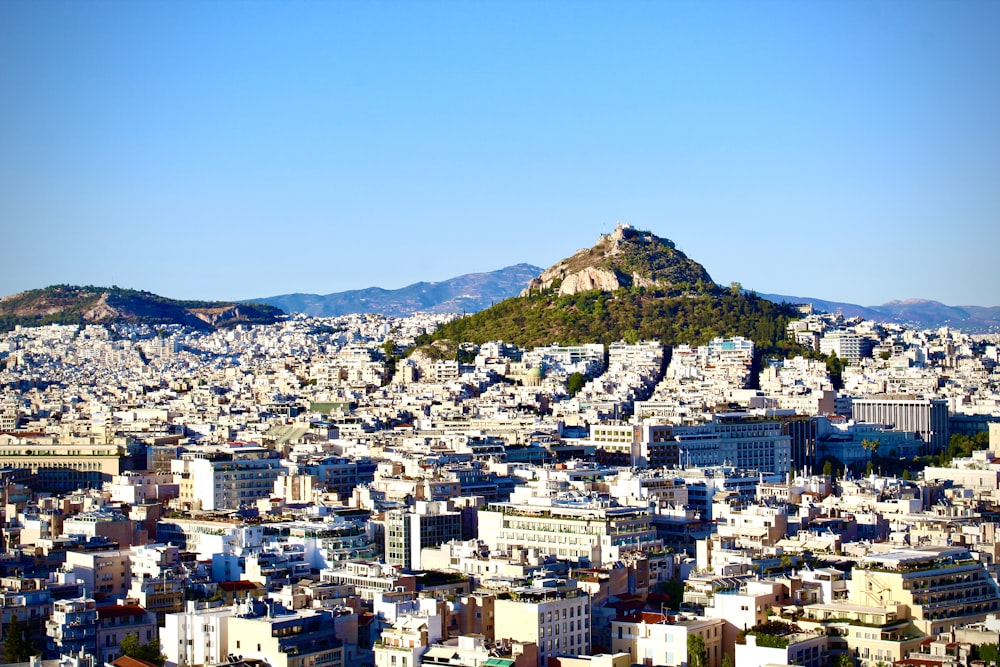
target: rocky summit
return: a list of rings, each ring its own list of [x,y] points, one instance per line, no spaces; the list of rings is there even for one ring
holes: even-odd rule
[[[593,247],[580,250],[570,257],[559,261],[532,280],[520,296],[526,296],[536,291],[555,289],[561,296],[596,290],[611,292],[630,287],[657,289],[689,289],[699,285],[712,285],[713,281],[706,270],[675,247],[672,241],[658,237],[650,232],[637,230],[620,222],[612,234],[603,234]]]

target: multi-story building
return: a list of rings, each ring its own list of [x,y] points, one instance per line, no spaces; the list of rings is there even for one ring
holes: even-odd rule
[[[375,667],[416,667],[422,664],[422,657],[433,643],[439,642],[446,637],[443,617],[430,609],[422,608],[412,610],[397,617],[391,626],[383,629],[379,640],[373,648]]]
[[[53,611],[46,623],[46,649],[49,654],[78,654],[97,655],[97,604],[92,598],[74,598],[76,599],[57,600],[53,602]]]
[[[674,427],[673,434],[677,442],[679,462],[682,467],[729,466],[746,470],[756,470],[783,475],[791,471],[791,438],[783,430],[781,422],[761,419],[746,412],[714,413],[711,423]]]
[[[233,613],[233,606],[228,606],[208,608],[189,601],[185,610],[181,612],[167,614],[164,619],[164,626],[160,629],[161,649],[166,659],[164,667],[189,667],[197,665],[214,665],[227,663],[228,646],[227,621]]]
[[[175,576],[168,577],[162,576],[157,578],[148,577],[142,578],[134,578],[128,592],[128,599],[134,600],[139,605],[154,615],[158,626],[163,625],[166,614],[181,612],[184,607],[184,580]]]
[[[835,354],[839,358],[854,364],[860,363],[861,358],[870,354],[871,344],[868,339],[857,334],[845,331],[831,331],[823,334],[819,342],[819,351],[824,354]]]
[[[268,497],[273,493],[275,480],[286,471],[280,464],[280,453],[259,446],[234,443],[223,447],[207,447],[182,453],[180,460],[172,461],[171,467],[179,486],[179,496],[177,500],[185,507],[203,510],[229,510],[255,504],[257,500]]]
[[[262,547],[264,532],[263,526],[231,521],[172,518],[157,521],[157,537],[161,542],[175,546],[184,551],[196,553],[200,559],[211,559],[214,554],[231,553],[238,550]]]
[[[129,547],[134,543],[141,541],[141,536],[136,535],[136,526],[134,522],[122,513],[103,509],[95,509],[66,518],[63,523],[63,535],[79,535],[86,538],[101,537],[123,548]]]
[[[131,573],[130,550],[91,551],[67,551],[66,556],[66,566],[83,579],[89,592],[98,601],[124,598],[131,583]]]
[[[649,505],[632,506],[619,504],[616,500],[596,496],[567,493],[561,496],[514,499],[510,502],[491,503],[479,515],[479,538],[493,550],[506,551],[519,547],[538,549],[541,553],[553,555],[561,559],[575,561],[583,560],[596,565],[611,564],[619,559],[623,551],[656,548],[660,546],[651,522],[652,512]]]
[[[400,573],[398,567],[378,563],[366,562],[346,562],[320,572],[320,578],[322,582],[350,586],[362,601],[370,605],[378,594],[388,591],[400,590],[416,592],[416,577],[411,574]]]
[[[0,580],[0,636],[5,637],[7,625],[16,617],[26,636],[33,638],[43,636],[46,621],[52,612],[53,604],[51,592],[48,588],[46,580],[37,578],[5,577]]]
[[[475,634],[460,636],[431,645],[421,657],[420,664],[426,667],[480,667],[489,662],[490,667],[536,667],[538,663],[537,658],[537,647],[533,643],[516,641],[503,643],[495,643]]]
[[[408,569],[419,569],[421,565],[420,550],[426,547],[433,547],[452,540],[460,540],[462,536],[462,513],[448,510],[446,501],[418,501],[412,512],[404,510],[389,510],[385,517],[386,536],[385,559],[388,564],[401,566]]]
[[[831,663],[828,656],[830,639],[825,634],[805,632],[790,632],[782,635],[766,635],[770,641],[765,642],[760,634],[748,633],[744,644],[736,644],[734,660],[735,664],[748,667],[762,667],[766,665],[797,665],[803,667],[822,667]]]
[[[119,604],[97,607],[97,622],[96,639],[98,652],[97,657],[101,663],[110,663],[122,656],[121,644],[127,635],[135,635],[141,644],[151,643],[155,645],[159,643],[156,616],[140,606],[131,604]]]
[[[706,667],[720,667],[722,659],[723,620],[718,618],[697,618],[689,616],[638,611],[611,621],[611,648],[613,653],[628,653],[633,665],[656,665],[666,667],[685,667],[689,664],[688,647],[688,638],[692,636],[702,637],[706,651]]]
[[[876,667],[880,664],[893,664],[908,657],[911,652],[918,651],[928,637],[913,625],[904,605],[870,606],[839,601],[805,605],[795,623],[804,630],[820,631],[830,637],[829,651],[845,652],[857,661],[860,667]]]
[[[575,586],[575,582],[568,583],[553,579],[535,580],[533,586],[514,588],[497,596],[494,605],[495,637],[498,641],[506,639],[535,643],[538,647],[538,667],[544,667],[549,657],[562,654],[586,654],[590,652],[590,600],[587,594]]]
[[[905,604],[909,609],[913,624],[926,635],[935,635],[959,626],[984,620],[986,616],[1000,610],[1000,588],[981,563],[973,558],[966,548],[925,546],[905,549],[898,549],[882,554],[865,556],[854,568],[848,587],[850,601],[857,604],[886,608]]]
[[[342,641],[336,637],[334,614],[327,610],[302,609],[291,611],[276,603],[251,600],[242,604],[236,613],[227,619],[227,635],[228,654],[242,656],[242,659],[257,659],[266,661],[272,667],[344,667],[344,646]]]
[[[852,416],[856,421],[883,425],[890,430],[917,433],[924,444],[924,453],[938,453],[946,450],[950,437],[947,399],[923,398],[911,395],[884,395],[870,398],[853,399],[852,404]]]
[[[0,468],[25,469],[37,477],[37,489],[55,492],[69,492],[84,488],[99,488],[127,470],[144,469],[146,465],[146,450],[144,445],[138,444],[121,445],[117,444],[97,443],[88,440],[84,442],[61,443],[52,438],[43,439],[11,438],[5,437],[0,443]]]

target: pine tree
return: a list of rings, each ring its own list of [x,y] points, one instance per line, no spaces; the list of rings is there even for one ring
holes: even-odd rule
[[[16,614],[12,617],[5,630],[5,637],[3,642],[5,658],[6,662],[11,663],[27,662],[35,653]]]

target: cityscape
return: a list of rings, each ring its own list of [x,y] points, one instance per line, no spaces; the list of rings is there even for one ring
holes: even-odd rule
[[[709,275],[666,240],[621,224],[592,248],[542,271],[519,295],[472,316],[421,312],[405,317],[360,313],[328,317],[288,313],[272,324],[224,322],[217,328],[120,320],[101,323],[16,325],[0,336],[0,473],[3,477],[2,569],[4,664],[154,666],[593,667],[913,666],[970,667],[992,659],[1000,643],[1000,334],[920,329],[783,304],[785,330],[752,336],[725,334],[673,345],[636,336],[643,323],[621,340],[522,346],[500,338],[479,343],[435,338],[446,327],[552,299],[608,297],[607,311],[633,297],[662,302],[740,304],[749,319],[755,297],[707,283]]]
[[[996,255],[1000,242],[1000,2],[977,0],[842,1],[372,0],[3,0],[0,19],[0,667],[1000,667],[1000,318]]]

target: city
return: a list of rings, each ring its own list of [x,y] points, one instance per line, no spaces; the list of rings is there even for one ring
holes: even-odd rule
[[[199,332],[182,326],[112,325],[18,327],[0,337],[0,462],[4,479],[2,578],[5,661],[90,665],[147,657],[168,667],[206,665],[441,665],[745,667],[768,664],[968,666],[1000,641],[997,526],[1000,497],[1000,335],[921,330],[814,312],[805,305],[784,334],[817,357],[766,358],[754,369],[754,342],[737,336],[670,348],[656,342],[518,347],[503,341],[461,346],[460,360],[399,353],[454,315],[289,317],[278,323]]]

